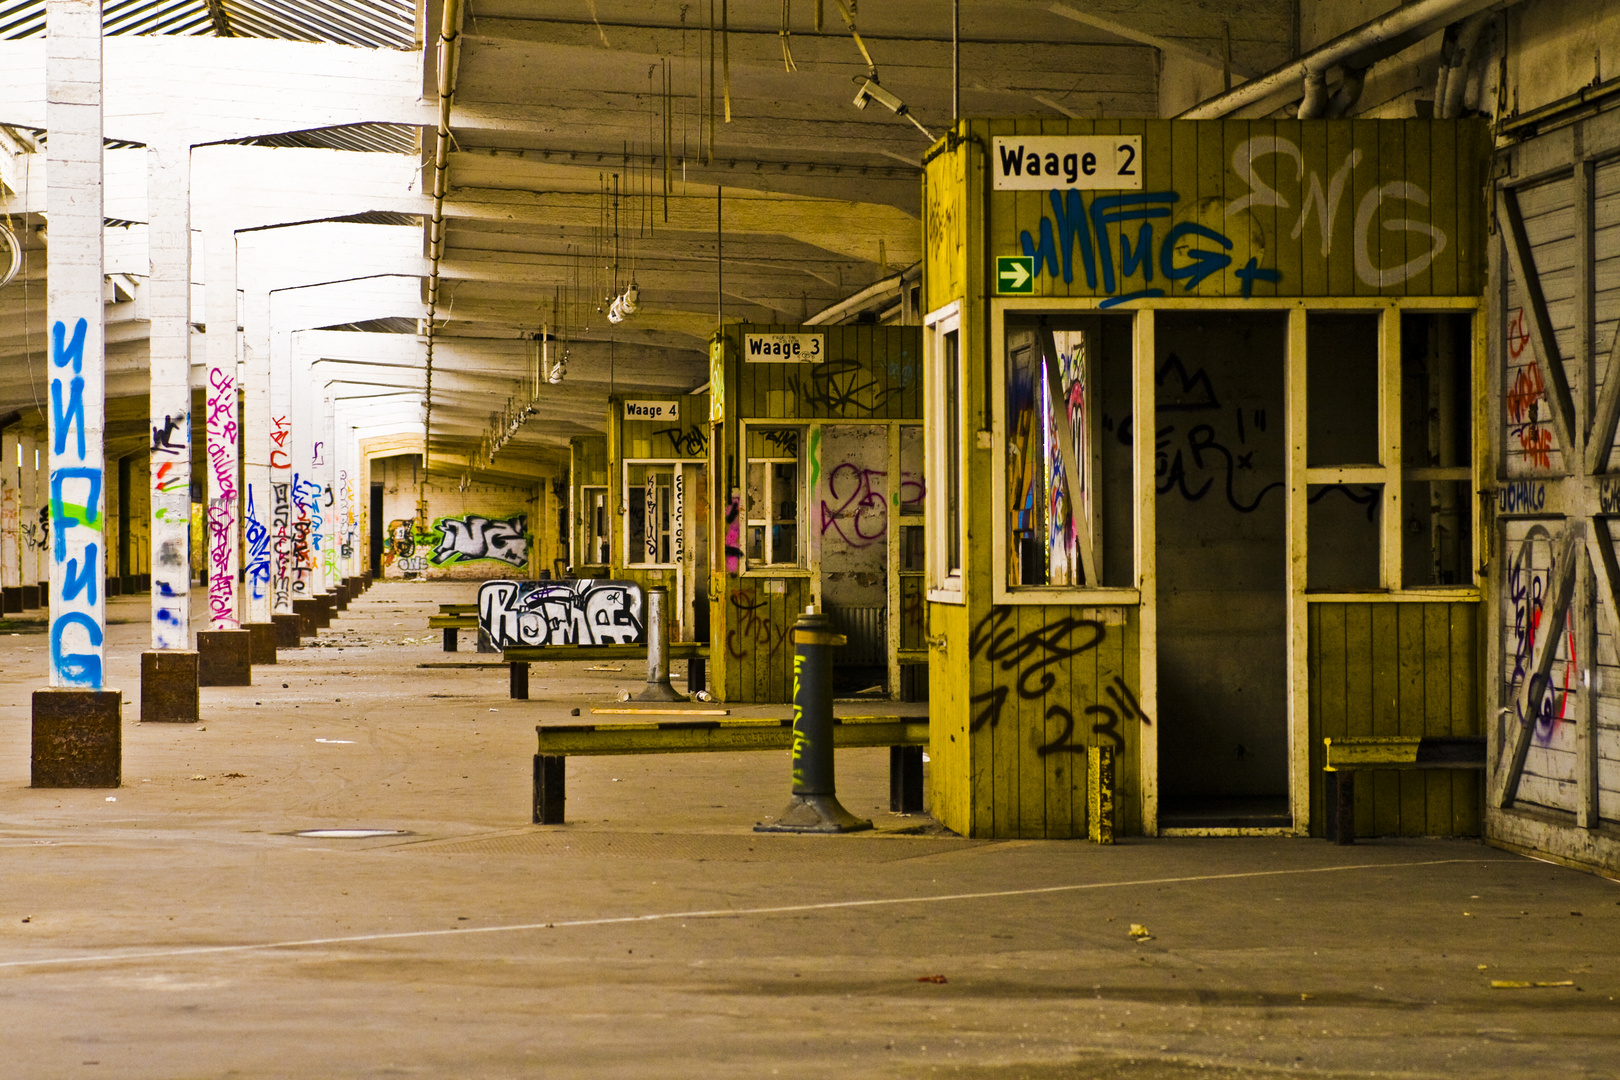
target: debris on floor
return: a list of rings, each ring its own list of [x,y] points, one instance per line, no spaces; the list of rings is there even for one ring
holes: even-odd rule
[[[1549,981],[1492,980],[1490,986],[1494,989],[1552,988],[1561,987],[1574,987],[1574,980]]]
[[[942,974],[932,974],[918,977],[916,981],[921,983],[940,984],[945,984],[949,981],[946,976]]]
[[[1129,937],[1139,942],[1149,940],[1151,940],[1153,936],[1144,925],[1132,923],[1129,929]]]

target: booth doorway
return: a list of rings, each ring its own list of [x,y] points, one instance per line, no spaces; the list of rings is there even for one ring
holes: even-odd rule
[[[1156,315],[1156,535],[1159,824],[1161,828],[1276,828],[1290,826],[1287,715],[1286,468],[1287,450],[1284,370],[1286,314],[1180,310]]]

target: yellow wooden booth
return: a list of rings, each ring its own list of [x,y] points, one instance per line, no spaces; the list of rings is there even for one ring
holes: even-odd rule
[[[711,689],[726,701],[783,702],[792,700],[792,625],[810,603],[829,614],[850,641],[835,658],[835,689],[846,693],[877,688],[896,698],[911,684],[902,667],[927,660],[922,635],[923,516],[926,492],[922,461],[920,328],[876,325],[813,326],[737,324],[725,327],[711,342],[709,470],[714,487],[710,513]]]
[[[1485,126],[1469,121],[966,121],[931,149],[925,172],[925,443],[930,486],[926,575],[931,727],[930,809],[947,826],[973,836],[1085,836],[1087,745],[1116,748],[1116,830],[1153,834],[1320,833],[1323,736],[1481,734],[1482,399]],[[1481,807],[1477,772],[1374,773],[1355,793],[1361,834],[1477,834]]]

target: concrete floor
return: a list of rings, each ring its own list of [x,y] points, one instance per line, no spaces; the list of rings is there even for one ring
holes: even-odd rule
[[[46,682],[41,625],[0,626],[0,1077],[859,1077],[1068,1080],[1214,1077],[1613,1077],[1620,1073],[1620,890],[1615,883],[1463,841],[1366,842],[1348,850],[1309,840],[1154,840],[1102,848],[1082,842],[977,842],[913,829],[927,820],[888,814],[885,751],[840,751],[840,792],[847,806],[877,819],[878,832],[828,839],[754,834],[749,827],[787,802],[787,759],[780,753],[581,759],[569,764],[569,826],[528,826],[535,718],[608,701],[641,675],[535,665],[530,703],[507,700],[504,670],[417,669],[446,658],[425,619],[439,601],[472,599],[472,585],[379,584],[309,646],[255,671],[252,689],[205,689],[203,724],[138,725],[138,655],[148,639],[144,596],[111,602],[108,685],[125,689],[124,787],[114,792],[29,789],[29,692]],[[409,836],[315,841],[291,832],[336,826],[399,829]],[[1491,980],[1573,984],[1493,990]]]

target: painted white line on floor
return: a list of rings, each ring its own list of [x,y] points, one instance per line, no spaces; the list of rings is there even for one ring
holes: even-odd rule
[[[106,963],[411,939],[657,922],[680,919],[734,918],[869,907],[1010,898],[1126,887],[1196,883],[1367,870],[1398,870],[1445,865],[1492,864],[1490,859],[1448,859],[1427,861],[1345,865],[1303,869],[1259,871],[1076,884],[952,894],[865,899],[750,908],[698,910],[492,926],[396,932],[233,945],[212,946],[28,960],[0,961],[0,969]]]

